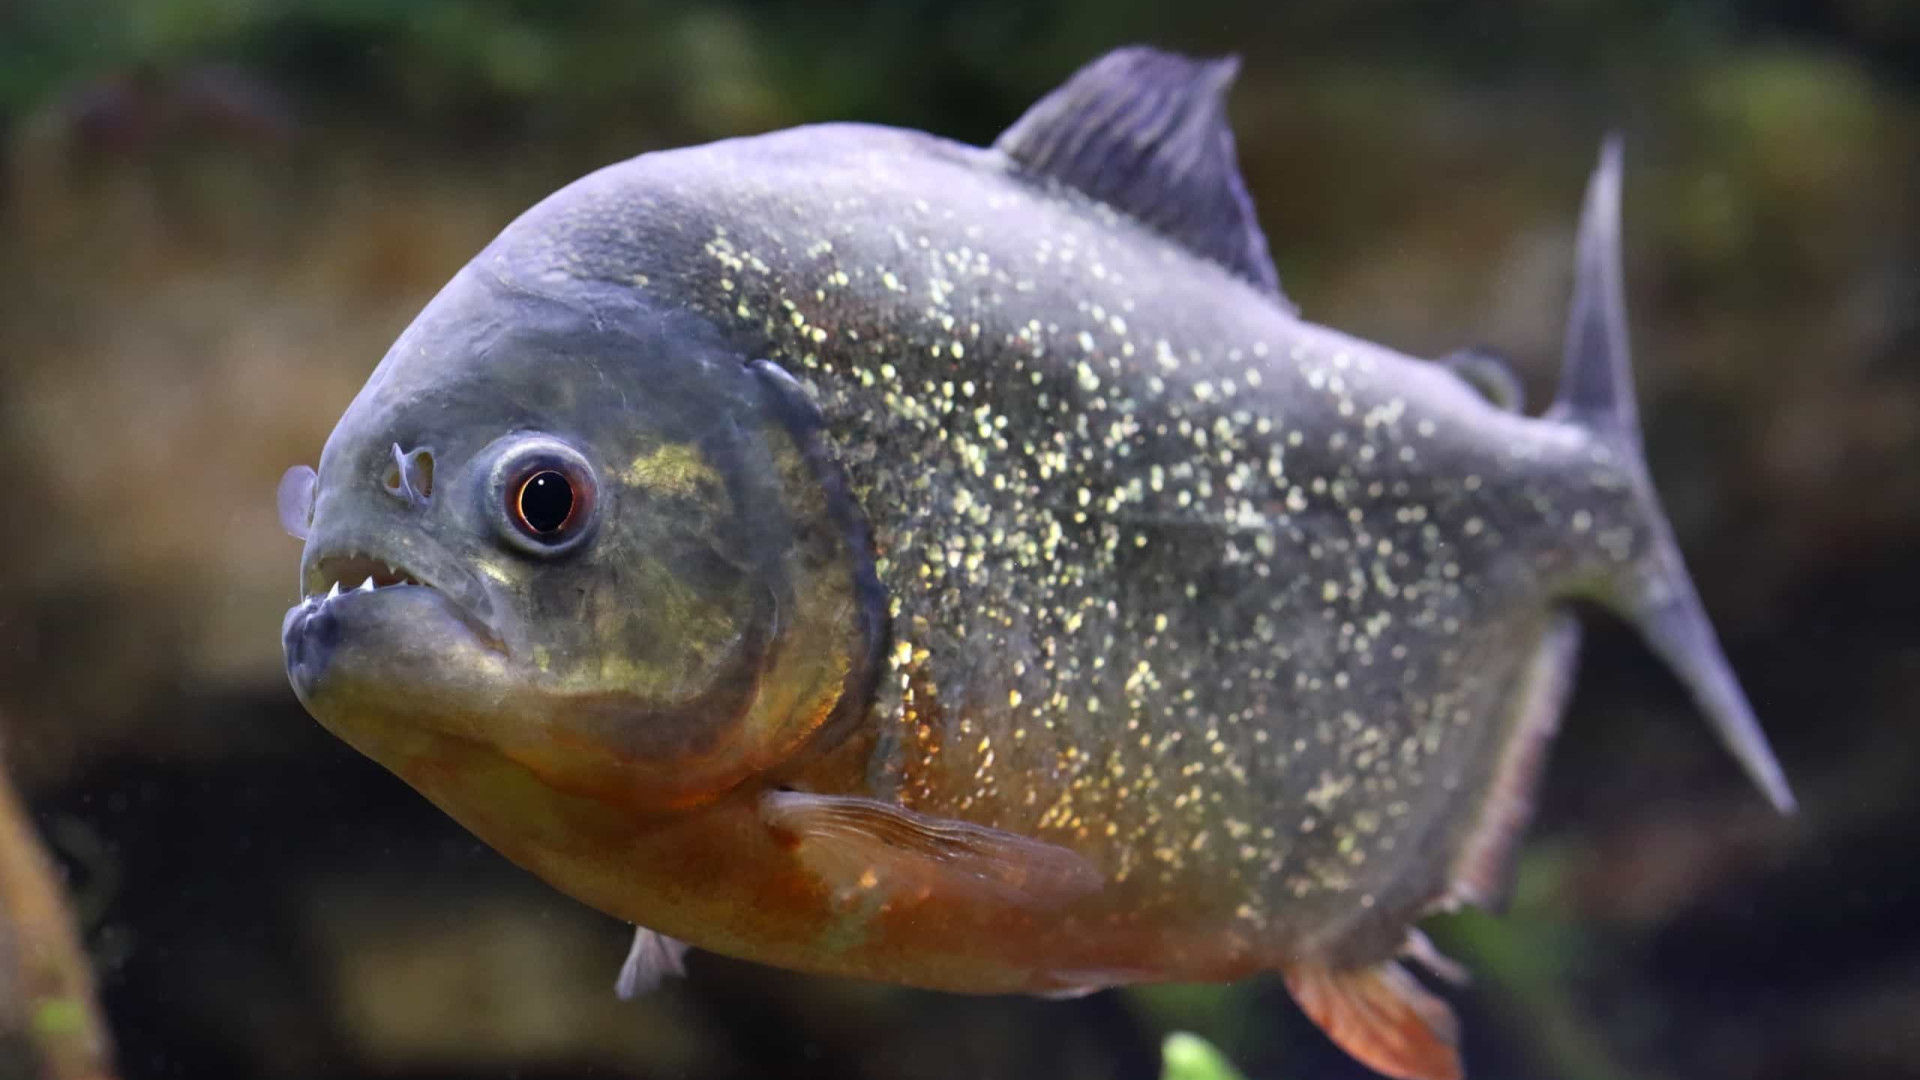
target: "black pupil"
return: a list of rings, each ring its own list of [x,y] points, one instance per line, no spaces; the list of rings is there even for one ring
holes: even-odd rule
[[[521,489],[519,500],[520,514],[526,525],[535,533],[545,535],[555,533],[566,523],[572,512],[574,500],[572,485],[564,475],[556,471],[548,470],[537,473],[528,479]]]

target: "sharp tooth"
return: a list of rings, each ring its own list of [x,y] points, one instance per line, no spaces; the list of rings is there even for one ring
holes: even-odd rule
[[[372,592],[375,588],[375,584],[373,576],[369,575],[360,587],[358,591],[365,592]]]
[[[339,584],[336,580],[332,585],[326,597],[326,601],[331,601],[337,598],[340,594],[340,588]]]

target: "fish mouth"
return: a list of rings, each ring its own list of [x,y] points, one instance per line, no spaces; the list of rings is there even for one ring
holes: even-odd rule
[[[304,599],[310,600],[323,592],[333,597],[344,591],[368,592],[397,587],[432,587],[406,568],[363,554],[328,555],[316,561],[305,577]]]
[[[400,593],[429,593],[487,649],[505,654],[505,644],[483,613],[485,599],[472,582],[432,572],[397,561],[359,551],[341,551],[310,560],[303,578],[303,599],[287,613],[284,629],[291,633],[296,625],[317,622],[324,616],[337,616],[360,603],[379,602]]]

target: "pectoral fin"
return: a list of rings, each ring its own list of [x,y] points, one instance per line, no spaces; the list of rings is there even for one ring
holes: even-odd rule
[[[1105,968],[1101,969],[1057,970],[1050,973],[1050,977],[1056,985],[1050,989],[1036,991],[1035,996],[1050,1000],[1071,1000],[1114,988],[1154,980],[1155,972],[1134,968]]]
[[[1398,1080],[1461,1080],[1462,1070],[1456,1047],[1457,1023],[1449,1005],[1420,985],[1396,960],[1367,968],[1337,971],[1321,964],[1305,962],[1283,968],[1284,981],[1301,1009],[1343,1050],[1372,1069]]]
[[[1054,908],[1101,888],[1103,876],[1082,857],[1064,847],[962,821],[935,817],[874,799],[775,790],[762,797],[761,814],[772,827],[795,838],[797,859],[845,902],[876,893],[885,900],[917,901],[935,897],[1044,909]]]
[[[616,994],[623,1002],[657,989],[667,976],[681,977],[685,975],[684,958],[689,948],[687,944],[643,927],[636,927],[632,945],[616,981]]]

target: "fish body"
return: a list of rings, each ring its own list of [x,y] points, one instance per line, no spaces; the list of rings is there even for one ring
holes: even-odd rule
[[[1546,417],[1524,417],[1458,366],[1420,360],[1301,319],[1282,294],[1238,177],[1220,103],[1233,67],[1126,49],[1088,67],[986,150],[888,128],[831,124],[643,156],[582,178],[526,213],[458,274],[396,343],[330,438],[316,481],[282,498],[307,540],[303,600],[284,627],[293,685],[316,716],[513,859],[586,902],[644,927],[623,986],[680,960],[657,935],[786,967],[959,991],[1066,994],[1143,981],[1231,979],[1273,969],[1335,1040],[1392,1076],[1456,1076],[1449,1013],[1396,964],[1433,909],[1498,901],[1539,761],[1562,706],[1577,639],[1567,603],[1594,600],[1635,619],[1778,803],[1789,797],[1694,599],[1639,457],[1617,277],[1617,155],[1598,172],[1585,219],[1566,388]]]

